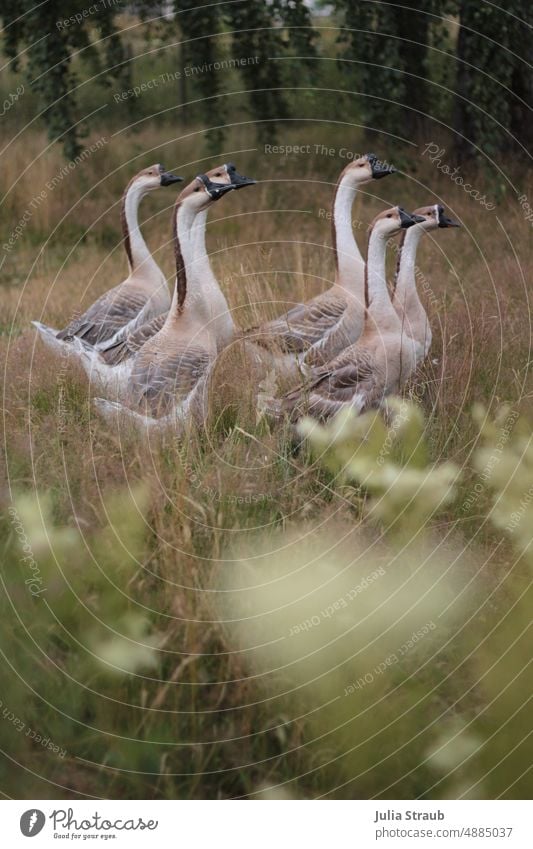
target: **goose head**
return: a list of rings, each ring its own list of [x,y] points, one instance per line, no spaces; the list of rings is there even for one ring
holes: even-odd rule
[[[234,163],[229,162],[210,170],[206,172],[206,176],[212,181],[225,184],[231,184],[236,190],[247,186],[256,184],[255,180],[242,175],[238,172]]]
[[[417,225],[424,230],[431,230],[439,228],[458,227],[462,226],[458,222],[445,215],[444,207],[436,204],[416,209],[413,214],[422,217],[423,221]]]
[[[207,174],[200,174],[191,181],[182,191],[178,197],[177,201],[177,205],[184,205],[198,213],[208,208],[210,204],[218,200],[226,194],[234,190],[235,186],[229,181],[224,183],[212,181]]]
[[[145,193],[152,191],[161,187],[165,187],[174,184],[183,180],[183,178],[165,170],[163,164],[155,164],[141,171],[132,181],[138,189]]]
[[[384,239],[388,239],[404,230],[417,224],[421,224],[426,220],[421,215],[408,213],[403,207],[395,206],[378,214],[373,221],[370,227],[370,231],[378,235]]]
[[[240,174],[237,172],[236,167],[233,163],[230,162],[225,165],[226,172],[231,182],[235,189],[239,189],[251,185],[255,185],[256,181],[253,179]]]
[[[390,174],[395,173],[396,169],[392,166],[384,162],[380,161],[376,155],[372,153],[368,153],[352,161],[344,171],[343,176],[347,178],[354,186],[360,186],[370,182],[376,179],[380,179]]]

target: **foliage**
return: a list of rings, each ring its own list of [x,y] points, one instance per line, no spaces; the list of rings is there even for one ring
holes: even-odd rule
[[[219,5],[199,5],[195,0],[175,0],[174,7],[178,24],[183,38],[182,51],[182,75],[186,65],[209,68],[221,55],[217,40],[217,35],[223,22]],[[213,72],[199,72],[196,84],[201,101],[200,112],[203,122],[206,127],[210,150],[215,151],[219,148],[223,137],[224,109],[224,99],[219,97],[221,90],[220,76]]]
[[[390,398],[387,405],[388,423],[384,421],[379,412],[370,412],[358,417],[350,410],[340,412],[327,427],[319,425],[311,419],[305,419],[299,427],[302,434],[308,437],[314,450],[331,469],[338,472],[340,464],[343,478],[356,483],[374,496],[367,506],[368,515],[383,522],[387,529],[410,540],[416,537],[436,511],[454,499],[454,486],[459,470],[453,463],[448,462],[435,466],[430,465],[427,447],[424,440],[424,417],[419,407],[402,399]]]
[[[318,36],[317,31],[313,28],[311,11],[308,5],[302,0],[274,0],[273,7],[282,25],[287,28],[286,40],[297,55],[307,57],[316,56],[315,40]]]
[[[104,4],[95,16],[87,16],[87,4],[82,0],[48,0],[44,3],[35,4],[25,0],[21,1],[5,0],[0,11],[3,20],[5,49],[15,68],[20,66],[23,55],[27,61],[24,73],[37,95],[51,141],[62,141],[65,155],[72,159],[81,152],[79,137],[80,133],[76,93],[77,77],[71,69],[72,55],[78,51],[88,60],[96,64],[102,83],[106,83],[109,77],[128,81],[124,51],[114,19],[120,8],[120,0],[113,4]],[[98,65],[100,50],[91,43],[90,33],[93,27],[101,40],[103,55],[103,66]]]
[[[527,0],[516,0],[506,4],[504,9],[491,3],[478,3],[471,0],[459,0],[459,11],[461,24],[457,44],[457,91],[459,95],[456,104],[458,127],[461,134],[457,142],[463,153],[473,155],[478,147],[486,155],[492,157],[511,146],[515,151],[514,136],[526,143],[531,140],[531,131],[526,129],[531,123],[531,110],[533,102],[533,86],[531,72],[531,28],[533,24],[533,7]]]
[[[88,16],[84,0],[49,0],[36,6],[5,0],[1,12],[5,53],[30,81],[51,139],[62,141],[66,155],[72,159],[80,149],[79,139],[98,119],[102,104],[92,86],[85,93],[84,69],[102,88],[117,80],[124,92],[131,86],[131,65],[141,77],[139,84],[150,81],[151,112],[170,118],[177,99],[190,105],[179,114],[188,127],[200,120],[206,127],[209,150],[215,152],[223,141],[227,101],[224,96],[236,83],[243,97],[230,99],[234,109],[246,103],[261,135],[275,136],[277,123],[295,115],[303,117],[308,104],[314,117],[335,119],[355,107],[355,121],[373,131],[416,139],[432,128],[454,127],[456,148],[461,156],[492,157],[510,147],[522,155],[532,140],[533,77],[531,73],[533,9],[529,0],[515,0],[504,7],[482,0],[411,0],[377,3],[336,0],[331,5],[339,32],[335,43],[330,43],[329,25],[320,29],[315,23],[312,5],[304,0],[255,0],[222,4],[198,4],[192,0],[174,0],[171,13],[156,0],[144,0],[132,6],[121,0],[103,5]],[[141,117],[143,109],[137,97],[127,96],[125,107],[105,111],[108,121],[126,114]],[[169,87],[152,85],[154,62],[163,76],[182,72]],[[129,24],[122,29],[117,15],[124,10],[139,17],[141,28]],[[217,61],[247,60],[245,64],[219,73]],[[331,99],[321,95],[322,88],[346,91],[349,96]],[[84,121],[82,104],[87,100],[91,117]],[[185,67],[206,68],[187,77]],[[147,41],[140,52],[137,44],[143,32]],[[335,73],[329,59],[339,59]],[[143,52],[150,57],[144,68]],[[46,39],[33,37],[46,31]]]
[[[277,57],[284,51],[280,34],[272,17],[272,9],[266,0],[254,0],[254,2],[232,4],[228,5],[226,13],[229,26],[232,32],[232,50],[234,55],[254,60],[242,68],[242,74],[247,86],[251,113],[261,128],[261,134],[268,138],[275,137],[275,122],[288,116],[287,104],[283,94],[283,78],[278,62],[272,61],[272,57]]]
[[[442,17],[450,7],[450,2],[443,3],[432,0],[383,4],[353,3],[340,0],[335,4],[344,24],[339,39],[344,48],[343,57],[349,64],[340,63],[343,71],[348,70],[361,94],[360,105],[363,120],[367,126],[402,135],[407,131],[414,134],[429,123],[427,119],[438,111],[439,92],[431,83],[436,81],[432,69],[438,62],[438,55],[432,48],[433,43],[439,43],[440,50],[445,44],[445,30]]]
[[[482,576],[478,554],[458,533],[439,535],[428,521],[450,503],[458,470],[448,463],[432,465],[424,435],[424,420],[417,406],[392,399],[387,428],[375,414],[340,414],[325,428],[308,419],[300,426],[321,461],[337,476],[337,484],[354,481],[374,496],[364,512],[386,531],[386,539],[372,536],[364,525],[327,536],[318,525],[277,534],[264,545],[238,551],[232,569],[222,577],[220,609],[230,638],[246,654],[248,670],[261,681],[265,699],[280,699],[283,692],[290,716],[306,716],[307,746],[333,796],[361,798],[373,793],[386,798],[522,798],[526,789],[523,768],[530,758],[530,721],[522,694],[527,685],[529,661],[526,636],[533,600],[530,577],[516,574],[506,587],[513,610],[512,621],[503,608],[492,606],[493,591]],[[522,523],[517,545],[531,557],[533,496],[523,499],[531,480],[531,437],[525,439],[526,423],[521,421],[490,483],[496,494],[492,518],[501,528],[522,504]],[[486,446],[476,452],[476,466],[482,471],[500,436],[500,427],[509,411],[503,408],[494,423],[484,422],[482,433]]]

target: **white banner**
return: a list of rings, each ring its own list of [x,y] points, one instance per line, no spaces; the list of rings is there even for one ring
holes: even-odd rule
[[[528,812],[531,803],[515,801],[444,801],[440,802],[310,801],[279,800],[263,801],[47,801],[30,802],[6,801],[2,803],[2,842],[5,847],[57,847],[68,841],[83,845],[127,847],[181,847],[205,849],[282,849],[300,846],[305,849],[344,848],[365,849],[369,846],[421,849],[432,847],[519,847],[523,849],[532,845]]]

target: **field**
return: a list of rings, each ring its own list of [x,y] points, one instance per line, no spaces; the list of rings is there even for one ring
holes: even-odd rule
[[[531,785],[526,635],[531,613],[527,546],[489,520],[494,491],[501,493],[530,467],[506,466],[511,445],[520,459],[532,411],[530,306],[531,228],[516,200],[513,181],[533,197],[515,163],[467,173],[470,184],[496,206],[491,210],[465,192],[417,145],[390,137],[363,138],[353,127],[304,120],[281,126],[278,144],[309,146],[309,153],[270,154],[247,126],[232,130],[217,158],[201,152],[202,131],[144,124],[134,132],[96,131],[83,142],[90,155],[47,190],[66,164],[36,128],[2,154],[2,246],[31,209],[11,250],[2,250],[0,345],[3,363],[2,543],[5,554],[1,644],[7,663],[1,697],[1,792],[13,798],[308,798],[525,797]],[[126,262],[120,241],[119,204],[122,188],[135,171],[157,161],[187,178],[229,159],[259,184],[216,203],[208,223],[208,247],[214,268],[240,327],[280,313],[285,305],[323,291],[334,277],[328,212],[334,185],[350,151],[370,150],[397,165],[401,173],[366,188],[354,206],[354,228],[362,249],[370,220],[387,205],[417,206],[441,202],[464,227],[426,237],[417,256],[435,339],[429,359],[403,393],[424,418],[401,435],[398,462],[408,463],[423,442],[428,456],[415,462],[431,476],[446,462],[462,472],[449,499],[417,491],[411,500],[429,498],[435,508],[413,525],[407,495],[394,514],[376,512],[373,493],[337,459],[317,455],[307,440],[296,450],[285,427],[270,427],[256,409],[257,382],[237,345],[220,361],[209,427],[184,444],[171,436],[146,440],[100,421],[91,403],[92,389],[72,358],[58,359],[43,348],[29,324],[35,318],[57,327],[125,276]],[[175,191],[171,187],[144,200],[140,217],[148,243],[173,286],[170,220]],[[508,404],[499,425],[506,435],[494,461],[486,478],[481,478],[479,404],[491,421]],[[426,139],[445,150],[440,163],[453,162],[445,139]]]

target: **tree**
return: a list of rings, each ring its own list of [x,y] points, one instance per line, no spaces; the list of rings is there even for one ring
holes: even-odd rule
[[[275,121],[287,117],[288,112],[286,100],[283,93],[283,78],[279,63],[271,59],[283,54],[283,44],[280,31],[276,26],[273,14],[275,10],[266,0],[252,0],[254,1],[233,4],[226,6],[226,16],[233,33],[232,37],[234,56],[247,59],[247,64],[242,66],[241,71],[244,79],[249,88],[248,92],[251,111],[253,116],[257,121],[266,122],[263,132],[266,137],[272,138],[275,134]]]
[[[19,68],[18,52],[26,48],[27,62],[23,68],[39,98],[50,140],[62,141],[66,157],[74,158],[81,150],[79,139],[82,132],[77,124],[75,87],[76,77],[72,70],[71,62],[74,51],[83,49],[85,58],[100,61],[101,54],[105,63],[98,67],[102,74],[101,81],[105,84],[110,77],[124,78],[127,73],[124,53],[113,18],[120,10],[120,0],[111,6],[104,3],[94,15],[88,15],[86,0],[48,0],[37,5],[29,0],[3,0],[0,12],[3,24],[5,49],[15,71]],[[92,46],[88,34],[92,26],[104,41],[101,51]]]
[[[368,126],[380,128],[403,135],[417,135],[435,109],[437,98],[432,87],[431,69],[433,56],[430,51],[432,42],[442,38],[443,30],[442,16],[451,8],[450,0],[395,0],[385,3],[352,2],[348,0],[337,0],[335,6],[342,22],[339,42],[346,46],[342,57],[353,63],[349,72],[361,97],[361,111],[363,120]]]
[[[285,29],[285,36],[283,40],[283,46],[287,53],[292,53],[298,57],[300,63],[299,67],[306,66],[312,79],[316,76],[316,62],[312,61],[317,56],[315,44],[318,34],[312,25],[312,16],[309,7],[304,0],[274,0],[273,9],[275,16],[281,27]]]
[[[221,7],[215,4],[198,6],[197,0],[174,0],[174,8],[183,39],[181,53],[182,97],[187,97],[185,66],[202,69],[193,77],[201,100],[199,112],[209,129],[213,123],[213,112],[216,108],[216,124],[222,124],[224,115],[223,100],[217,97],[221,88],[218,75],[214,72],[213,65],[220,56],[219,42],[217,35],[223,23],[222,17],[219,11]],[[219,148],[223,138],[223,129],[219,127],[208,131],[209,148],[214,152]]]
[[[509,0],[504,8],[485,2],[474,0],[459,0],[460,27],[457,46],[458,69],[457,76],[456,124],[458,131],[457,146],[463,156],[486,155],[492,157],[511,147],[516,152],[513,136],[526,143],[532,139],[531,123],[532,89],[530,61],[532,57],[531,45],[533,17],[533,8],[528,0]]]

